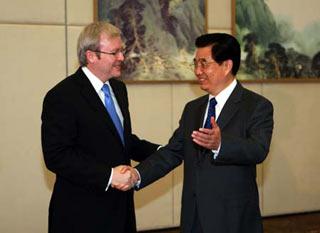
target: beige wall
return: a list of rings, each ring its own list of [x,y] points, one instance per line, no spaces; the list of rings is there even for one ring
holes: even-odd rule
[[[21,232],[30,233],[44,233],[47,228],[47,208],[55,176],[46,170],[43,163],[40,141],[40,119],[42,99],[47,90],[60,80],[75,70],[77,66],[75,49],[77,36],[84,25],[93,20],[93,0],[35,0],[29,1],[21,0],[1,1],[0,16],[0,55],[0,104],[1,108],[0,121],[0,232],[13,233]],[[320,83],[309,83],[275,84],[244,84],[249,88],[268,97],[275,105],[275,130],[270,154],[266,162],[259,166],[258,177],[263,215],[271,215],[316,210],[320,210],[319,160],[320,148],[319,138],[320,120],[320,110],[318,106],[320,95]],[[185,84],[129,84],[128,89],[134,130],[137,134],[161,143],[165,143],[177,125],[182,108],[187,101],[202,94],[197,85]],[[179,225],[182,172],[180,167],[169,175],[136,195],[136,207],[138,227],[144,229],[174,226]],[[231,2],[222,0],[208,0],[208,30],[230,32],[231,28]]]

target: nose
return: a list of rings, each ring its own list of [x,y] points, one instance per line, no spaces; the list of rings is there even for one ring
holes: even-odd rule
[[[194,67],[194,72],[196,76],[201,75],[203,72],[203,68],[202,70],[201,66],[198,65]]]
[[[124,53],[125,52],[121,51],[117,53],[117,59],[121,61],[124,61],[125,58]]]

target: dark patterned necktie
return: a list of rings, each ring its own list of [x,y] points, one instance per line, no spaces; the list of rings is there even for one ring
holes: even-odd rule
[[[210,101],[208,109],[208,112],[204,127],[204,128],[208,128],[210,129],[212,128],[211,123],[211,117],[214,117],[215,119],[215,107],[217,103],[218,102],[214,99],[216,98],[212,98]]]

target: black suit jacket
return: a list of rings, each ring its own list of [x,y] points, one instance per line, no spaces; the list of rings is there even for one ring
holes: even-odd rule
[[[221,130],[222,141],[218,157],[213,160],[213,153],[193,143],[191,135],[193,130],[198,130],[202,125],[208,99],[208,94],[188,103],[185,107],[178,127],[170,140],[168,145],[162,148],[137,166],[142,180],[140,189],[165,175],[184,160],[184,175],[181,217],[181,228],[183,233],[190,233],[196,210],[204,233],[259,233],[263,231],[259,205],[259,201],[256,180],[256,164],[261,163],[266,157],[269,150],[273,127],[273,107],[270,101],[263,97],[244,88],[238,83],[222,110],[217,122]]]
[[[141,161],[155,151],[158,145],[142,140],[132,134],[126,87],[123,83],[111,78],[110,83],[116,97],[124,118],[124,131],[125,145],[124,147],[114,125],[103,104],[90,82],[81,69],[79,68],[77,72],[63,80],[47,93],[43,103],[42,122],[42,145],[45,162],[48,169],[57,174],[49,209],[49,233],[74,233],[89,232],[100,233],[113,232],[118,233],[136,232],[133,198],[133,191],[123,192],[110,188],[105,192],[111,172],[111,168],[123,164],[130,165],[130,159]]]

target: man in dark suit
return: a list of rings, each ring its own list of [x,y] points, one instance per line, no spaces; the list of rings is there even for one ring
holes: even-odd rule
[[[263,232],[256,178],[256,164],[263,162],[268,153],[273,129],[273,107],[270,101],[260,95],[246,89],[235,79],[240,63],[240,46],[236,39],[230,35],[221,33],[201,35],[196,41],[196,51],[194,61],[194,71],[200,86],[207,94],[188,103],[185,107],[178,127],[171,138],[169,143],[136,167],[141,177],[139,188],[143,188],[166,174],[184,161],[184,175],[181,217],[181,232],[186,233],[259,233]]]
[[[133,197],[133,191],[122,192],[112,187],[130,188],[132,184],[132,179],[130,171],[120,175],[121,164],[130,165],[130,159],[141,161],[156,150],[158,145],[142,140],[132,134],[128,103],[127,91],[124,83],[113,78],[121,76],[121,66],[124,60],[124,50],[119,29],[107,23],[97,22],[86,26],[78,38],[78,58],[81,66],[76,72],[59,83],[47,93],[43,103],[42,122],[42,144],[45,163],[49,170],[57,174],[49,209],[49,233],[131,233],[136,231]]]

